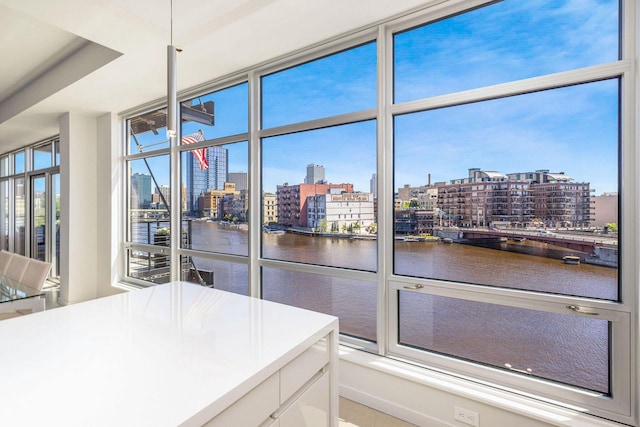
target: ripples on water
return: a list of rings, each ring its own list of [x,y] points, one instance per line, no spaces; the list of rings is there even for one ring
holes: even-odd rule
[[[508,307],[444,297],[406,292],[400,292],[400,341],[404,344],[481,362],[503,368],[506,362],[518,369],[532,368],[532,375],[607,393],[609,380],[608,322],[591,318]],[[567,265],[560,260],[500,250],[465,245],[422,242],[395,242],[394,266],[396,274],[437,279],[615,300],[618,296],[618,269],[583,264]],[[263,273],[263,298],[339,316],[341,333],[376,341],[376,283],[270,268],[265,268]],[[376,271],[377,241],[311,237],[291,234],[275,235],[263,234],[262,255],[267,258],[372,271]],[[247,254],[247,232],[218,226],[213,223],[194,223],[193,248],[237,254]],[[248,274],[246,265],[198,259],[198,268],[214,269],[216,287],[246,294]],[[523,248],[540,254],[549,248],[539,247]]]

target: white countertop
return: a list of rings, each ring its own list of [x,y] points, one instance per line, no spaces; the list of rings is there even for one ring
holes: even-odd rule
[[[337,331],[337,317],[181,282],[153,287],[33,314],[0,322],[0,424],[8,426],[33,425],[96,426],[155,426],[199,425],[210,419],[295,357],[304,349],[333,330]]]

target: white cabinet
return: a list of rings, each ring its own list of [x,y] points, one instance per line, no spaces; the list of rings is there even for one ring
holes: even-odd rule
[[[248,427],[252,426],[269,427],[328,427],[332,425],[331,370],[336,368],[331,364],[330,337],[325,337],[308,348],[278,371],[211,420],[204,425],[208,427]]]
[[[325,372],[299,396],[295,400],[279,417],[280,427],[326,427],[330,425],[330,393],[328,372]]]
[[[248,393],[206,424],[205,427],[236,427],[259,426],[270,418],[270,415],[277,410],[280,406],[278,395],[279,391],[279,374],[276,373]]]

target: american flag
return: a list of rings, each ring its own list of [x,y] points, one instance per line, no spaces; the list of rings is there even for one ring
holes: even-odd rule
[[[197,159],[199,163],[201,170],[206,170],[209,166],[206,157],[206,148],[199,149],[191,150],[191,152]],[[185,145],[203,141],[205,140],[202,132],[201,131],[182,137],[182,144]]]

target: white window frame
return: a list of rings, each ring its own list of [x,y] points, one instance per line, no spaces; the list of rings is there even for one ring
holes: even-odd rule
[[[613,78],[621,78],[620,155],[621,194],[624,210],[620,212],[621,229],[625,229],[625,236],[636,236],[625,240],[623,235],[619,245],[621,256],[619,273],[621,286],[620,302],[614,302],[515,290],[476,286],[394,275],[390,272],[388,276],[387,310],[389,322],[386,355],[414,361],[429,367],[482,382],[491,386],[518,392],[612,420],[627,423],[634,423],[638,415],[635,406],[636,351],[637,333],[633,319],[638,319],[634,302],[637,303],[638,253],[635,246],[638,234],[637,213],[634,208],[637,203],[637,180],[638,160],[635,129],[636,106],[634,102],[637,78],[633,60],[637,25],[633,21],[636,13],[634,1],[623,0],[621,26],[622,59],[616,62],[567,71],[407,102],[387,105],[386,139],[391,142],[393,137],[393,118],[398,115],[523,94]],[[599,313],[598,319],[610,321],[611,373],[611,397],[555,383],[415,349],[398,344],[398,294],[399,290],[444,296],[579,316],[566,306],[576,305]],[[438,5],[428,12],[398,20],[386,27],[386,39],[391,41],[393,34],[493,2],[479,0],[475,1],[451,1]],[[393,241],[385,247],[385,265],[393,266]],[[392,100],[393,75],[386,73],[386,99]],[[386,68],[392,71],[392,46],[388,47]],[[389,165],[385,175],[390,180],[393,172]],[[393,159],[392,150],[388,149],[386,155]],[[392,229],[393,224],[387,223],[384,229]]]

